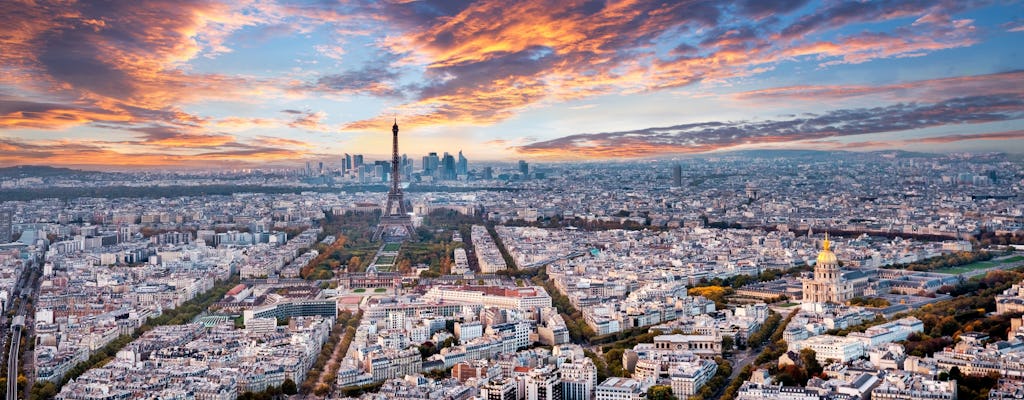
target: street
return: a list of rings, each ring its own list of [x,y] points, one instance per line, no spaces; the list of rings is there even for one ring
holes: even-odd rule
[[[11,347],[8,359],[8,368],[7,393],[6,400],[17,400],[17,395],[18,359],[20,347],[21,327],[16,325],[12,329],[12,338]]]
[[[18,396],[17,380],[20,370],[20,342],[29,319],[26,315],[26,303],[34,292],[35,282],[38,279],[34,262],[25,270],[20,279],[11,298],[18,300],[18,308],[12,319],[8,321],[5,312],[3,320],[3,328],[10,326],[10,342],[11,346],[7,360],[8,375],[7,377],[6,400],[16,400]],[[30,388],[27,384],[23,397],[27,399]]]

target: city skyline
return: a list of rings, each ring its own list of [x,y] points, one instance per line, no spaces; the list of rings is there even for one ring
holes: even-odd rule
[[[296,4],[273,2],[141,2],[126,4],[65,3],[8,4],[0,14],[0,70],[0,166],[26,164],[101,168],[292,165],[358,153],[374,159],[387,157],[389,127],[395,117],[403,127],[402,149],[414,159],[433,151],[461,148],[475,160],[550,161],[649,157],[756,149],[964,151],[1024,153],[1024,67],[1017,44],[1024,33],[1021,4],[926,1],[825,2],[784,1],[587,3],[526,1],[511,4],[489,1],[461,4],[427,1],[386,3]]]

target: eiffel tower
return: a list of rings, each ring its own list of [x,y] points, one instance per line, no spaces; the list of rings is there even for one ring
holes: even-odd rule
[[[384,240],[389,241],[399,241],[413,237],[415,232],[409,210],[404,200],[399,178],[400,162],[398,148],[398,134],[399,130],[396,119],[392,128],[393,136],[393,150],[391,168],[391,187],[388,195],[386,207],[374,234],[374,241]]]

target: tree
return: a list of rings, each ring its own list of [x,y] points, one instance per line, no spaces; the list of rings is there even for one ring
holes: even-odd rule
[[[676,396],[673,394],[671,386],[663,385],[654,385],[649,388],[647,392],[647,400],[678,400]]]
[[[948,374],[949,379],[952,380],[958,381],[962,380],[963,377],[961,372],[958,366],[953,366],[950,370]]]
[[[296,383],[292,379],[288,378],[284,380],[281,386],[281,390],[283,394],[290,395],[294,395],[298,393],[298,389]]]
[[[330,390],[330,388],[327,384],[321,383],[316,386],[316,387],[313,392],[316,396],[326,396]]]
[[[628,376],[628,371],[625,370],[623,366],[622,361],[624,350],[620,348],[614,348],[604,354],[609,376],[620,377],[624,377]]]
[[[32,400],[47,399],[55,397],[57,393],[57,388],[55,383],[47,381],[43,382],[38,382],[34,385],[30,394],[30,399]],[[5,384],[6,382],[6,378],[2,378]]]
[[[408,259],[402,259],[402,260],[398,262],[397,268],[399,272],[404,273],[408,273],[412,271],[412,265],[410,260]]]
[[[805,371],[796,365],[787,365],[780,368],[778,373],[774,377],[775,380],[785,386],[801,386],[806,384],[807,380],[807,376]]]
[[[729,352],[734,349],[735,341],[732,336],[723,336],[722,341],[722,348],[723,352]]]
[[[813,349],[805,348],[800,351],[800,358],[808,376],[818,376],[823,372],[823,368],[818,362],[816,358],[816,353]]]

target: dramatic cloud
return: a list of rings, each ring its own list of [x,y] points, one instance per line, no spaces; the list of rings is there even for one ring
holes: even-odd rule
[[[174,123],[193,122],[203,119],[183,112],[179,107],[188,102],[218,100],[242,100],[284,92],[269,80],[211,73],[190,73],[183,64],[202,55],[211,56],[231,51],[224,44],[225,38],[235,30],[267,21],[255,16],[244,2],[232,5],[195,1],[138,1],[118,3],[97,2],[15,1],[6,3],[0,21],[0,70],[16,72],[0,78],[0,82],[29,91],[52,94],[74,99],[73,106],[53,104],[50,112],[40,112],[29,107],[22,109],[5,108],[5,115],[16,117],[19,122],[7,122],[1,126],[57,129],[93,122],[151,122]]]
[[[131,131],[138,132],[143,134],[142,140],[137,142],[126,142],[123,144],[134,144],[141,145],[158,146],[166,148],[194,148],[217,147],[235,143],[235,137],[230,135],[194,133],[182,131],[175,127],[160,125],[153,125],[144,127],[130,128]]]
[[[515,148],[520,153],[542,157],[572,154],[580,158],[637,157],[671,153],[695,153],[724,149],[744,145],[790,142],[844,136],[903,131],[940,126],[1024,119],[1024,93],[955,98],[931,104],[902,103],[883,107],[834,110],[823,114],[785,120],[706,122],[629,131],[572,135],[552,140],[538,142]]]
[[[1003,73],[912,81],[894,84],[878,85],[808,85],[780,87],[737,93],[735,97],[745,100],[756,100],[774,102],[782,100],[790,101],[794,100],[819,102],[867,96],[881,96],[889,100],[904,101],[908,100],[935,101],[956,96],[1024,93],[1024,71],[1012,71]]]
[[[403,55],[402,65],[422,65],[427,85],[401,88],[416,100],[387,109],[383,115],[402,113],[413,126],[459,124],[488,125],[500,122],[524,110],[544,104],[614,93],[639,93],[709,81],[717,81],[759,74],[779,63],[800,59],[816,59],[822,66],[862,63],[881,58],[914,57],[945,49],[968,46],[977,42],[972,20],[951,20],[948,15],[967,6],[958,3],[889,1],[849,4],[841,2],[809,13],[787,26],[780,24],[777,17],[804,7],[805,0],[744,1],[732,6],[722,2],[693,1],[609,3],[574,1],[528,1],[511,3],[493,0],[458,6],[445,6],[431,2],[386,3],[375,10],[412,33],[388,38],[385,43],[391,53]],[[324,77],[338,82],[334,85],[319,81],[317,87],[391,95],[396,85],[375,86],[394,78],[371,70]],[[890,31],[870,31],[834,36],[827,40],[814,40],[811,34],[835,30],[846,25],[902,19],[908,22]],[[346,128],[359,131],[372,125],[373,119],[351,123]],[[732,14],[757,17],[748,23]],[[672,45],[674,50],[664,53],[662,46]]]
[[[84,104],[76,104],[72,101],[67,104],[45,103],[11,97],[0,94],[0,129],[23,128],[47,129],[74,126],[98,120],[125,122],[130,121],[132,117],[122,112],[112,111]]]
[[[368,94],[378,96],[397,96],[401,93],[393,85],[399,76],[397,72],[389,70],[383,67],[366,67],[360,70],[352,71],[339,74],[326,75],[319,78],[315,84],[305,89],[348,94]]]
[[[742,0],[737,3],[738,9],[741,14],[758,18],[763,18],[767,16],[787,13],[792,11],[807,4],[808,0]]]
[[[639,0],[612,2],[586,0],[461,1],[433,0],[402,1],[156,0],[113,2],[92,0],[13,0],[4,2],[0,22],[0,132],[11,155],[1,165],[31,158],[56,162],[73,150],[100,160],[123,154],[161,165],[193,155],[197,160],[292,157],[323,146],[329,133],[354,138],[344,146],[367,146],[376,141],[366,134],[396,115],[407,128],[441,137],[482,127],[551,139],[551,134],[517,117],[549,113],[546,106],[593,116],[609,97],[641,102],[698,83],[700,92],[717,95],[731,86],[764,89],[715,98],[748,107],[789,100],[818,113],[821,100],[878,99],[879,108],[856,111],[875,129],[848,121],[834,127],[813,118],[799,126],[752,121],[693,126],[670,134],[590,137],[589,142],[558,139],[531,144],[506,136],[490,145],[550,156],[559,148],[621,154],[712,150],[741,143],[786,142],[798,137],[829,138],[829,129],[846,132],[974,122],[927,117],[916,121],[894,117],[964,98],[964,108],[950,114],[983,119],[982,109],[1004,118],[1013,113],[981,99],[1011,99],[1024,92],[1022,72],[929,79],[939,73],[935,65],[949,66],[947,72],[980,74],[1021,68],[1012,57],[996,57],[1016,50],[974,45],[1021,30],[1008,5],[984,1],[934,0],[813,1],[807,0]],[[775,77],[792,73],[818,77],[804,85],[771,88]],[[970,46],[980,61],[960,63],[942,58]],[[60,137],[101,136],[84,142],[40,139]],[[616,126],[649,126],[644,120],[616,121]],[[495,138],[474,136],[478,147]],[[603,145],[630,142],[625,150]],[[921,63],[929,68],[908,68],[918,57]],[[325,141],[311,145],[294,137]]]
[[[1001,26],[1009,32],[1024,32],[1024,19],[1019,18],[1015,18],[1014,20],[1006,23]]]
[[[925,16],[931,14],[947,14],[966,8],[970,2],[954,0],[935,1],[921,0],[882,0],[880,1],[832,2],[829,6],[802,17],[781,31],[781,36],[788,38],[801,37],[819,31],[830,30],[853,23],[886,21],[906,17]]]
[[[311,131],[328,131],[331,129],[324,125],[323,121],[326,116],[326,113],[319,111],[315,112],[309,111],[294,112],[297,110],[285,110],[284,112],[295,115],[294,119],[287,123],[289,127]]]
[[[814,145],[821,145],[828,148],[845,150],[852,149],[864,149],[901,147],[909,145],[932,144],[945,144],[966,141],[983,140],[994,141],[1017,140],[1024,140],[1024,130],[1014,130],[1016,131],[996,132],[973,134],[963,134],[920,138],[901,140],[879,141],[862,141],[845,143],[834,140],[823,140],[809,142]]]

